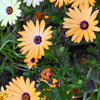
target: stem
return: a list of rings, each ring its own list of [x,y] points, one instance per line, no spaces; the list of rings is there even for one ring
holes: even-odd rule
[[[13,42],[17,43],[15,41],[11,40],[7,40],[7,41],[3,43],[3,44],[0,48],[0,52],[6,44],[10,42]]]

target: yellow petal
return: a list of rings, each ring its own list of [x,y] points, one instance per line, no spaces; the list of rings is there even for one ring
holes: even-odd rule
[[[45,21],[43,19],[40,24],[40,34],[41,36],[43,32],[45,27]]]
[[[84,37],[86,41],[87,42],[88,42],[90,37],[87,31],[88,30],[84,30]]]
[[[95,26],[91,29],[95,31],[100,31],[100,28],[96,26]]]
[[[94,11],[92,15],[91,15],[89,19],[89,23],[91,23],[96,17],[99,12],[99,10],[95,10],[97,11]]]
[[[77,43],[78,43],[82,40],[84,33],[84,31],[82,31],[78,37],[77,39]]]
[[[74,41],[79,35],[82,31],[81,29],[79,30],[77,30],[74,35],[73,35],[71,40]]]

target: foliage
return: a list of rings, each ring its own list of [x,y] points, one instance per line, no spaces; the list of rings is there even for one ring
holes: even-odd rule
[[[100,32],[96,32],[96,36],[97,38],[92,42],[85,42],[85,40],[78,44],[71,41],[70,38],[65,38],[65,34],[66,30],[64,29],[62,24],[63,20],[67,15],[66,16],[66,11],[70,8],[70,4],[69,6],[64,5],[60,10],[57,6],[55,9],[54,4],[49,3],[49,0],[45,0],[45,1],[41,3],[40,7],[36,6],[38,7],[33,8],[32,6],[28,7],[24,4],[22,3],[21,5],[22,15],[18,20],[16,24],[11,26],[9,25],[6,27],[0,27],[0,85],[4,85],[9,83],[7,82],[9,81],[14,77],[19,76],[30,77],[31,80],[35,79],[37,83],[36,85],[38,89],[42,92],[41,97],[45,95],[48,95],[48,100],[71,100],[73,96],[77,98],[82,98],[82,100],[100,100]],[[19,46],[18,48],[17,46],[19,42],[16,39],[19,37],[18,32],[19,30],[23,30],[22,25],[27,23],[25,22],[31,19],[34,23],[35,22],[34,15],[35,13],[41,11],[45,14],[49,16],[49,19],[43,19],[46,20],[46,27],[51,25],[53,31],[52,35],[53,35],[52,39],[50,40],[53,44],[50,48],[49,50],[45,50],[45,55],[39,61],[36,68],[32,67],[29,69],[23,61],[25,57],[25,55],[21,55]],[[40,78],[40,74],[42,70],[46,68],[46,67],[50,67],[52,69],[53,73],[53,78],[55,78],[59,81],[60,87],[58,85],[55,89],[50,88],[50,86],[43,82],[39,82]],[[96,3],[92,10],[99,9],[100,11],[100,1],[96,0]],[[78,88],[78,93],[75,93],[75,91],[72,91],[76,88]],[[99,12],[97,19],[100,21],[100,14]],[[79,62],[82,59],[84,59],[84,63]],[[47,89],[50,89],[53,91],[47,91]],[[6,76],[9,79],[9,80],[6,80]],[[43,89],[46,89],[46,91],[43,91]],[[100,26],[100,22],[99,25],[97,26]],[[5,83],[1,82],[4,81]],[[69,91],[69,93],[66,92]],[[4,78],[1,77],[3,76]]]

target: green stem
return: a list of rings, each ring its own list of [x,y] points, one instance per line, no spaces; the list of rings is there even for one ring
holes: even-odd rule
[[[6,44],[10,42],[13,42],[17,43],[15,41],[11,40],[7,40],[7,41],[3,43],[3,44],[0,48],[0,52]]]

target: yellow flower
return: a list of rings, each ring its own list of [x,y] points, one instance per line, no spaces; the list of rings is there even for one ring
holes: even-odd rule
[[[48,0],[52,3],[56,1],[55,8],[59,3],[59,7],[60,9],[63,5],[64,2],[67,6],[69,1],[70,0]]]
[[[24,80],[22,76],[19,78],[20,77],[16,77],[16,79],[12,79],[12,82],[9,82],[9,85],[6,86],[7,90],[6,92],[11,96],[9,96],[4,100],[40,100],[39,94],[40,96],[41,93],[40,92],[36,92],[35,83],[35,81],[32,81],[31,84],[29,78],[26,79],[26,83]]]
[[[86,6],[90,4],[90,5],[94,6],[95,0],[69,0],[70,3],[72,3],[72,7],[78,7],[78,5],[80,9],[83,5]]]
[[[96,39],[96,36],[94,32],[92,31],[100,31],[100,28],[97,27],[96,25],[97,25],[99,21],[94,19],[96,18],[96,17],[99,12],[99,10],[94,11],[92,15],[91,12],[92,14],[92,7],[89,8],[87,5],[85,8],[84,6],[84,9],[79,10],[79,9],[75,7],[74,10],[70,8],[69,7],[69,12],[65,13],[70,17],[72,18],[64,18],[63,26],[64,24],[63,28],[65,28],[70,29],[65,33],[66,35],[66,37],[72,36],[72,39],[71,40],[75,42],[73,43],[79,43],[82,39],[83,37],[83,35],[87,43],[90,39],[90,41],[93,41],[93,39]]]
[[[36,23],[36,27],[34,24],[30,19],[29,23],[28,21],[26,22],[27,26],[25,25],[23,25],[23,26],[25,30],[26,31],[19,32],[20,36],[21,34],[22,36],[23,37],[16,40],[21,41],[23,42],[17,45],[20,46],[24,46],[20,51],[23,53],[21,54],[25,54],[27,52],[29,53],[25,56],[28,58],[32,58],[33,57],[39,59],[37,58],[41,59],[41,56],[44,56],[44,48],[48,50],[49,49],[48,45],[52,45],[52,43],[47,40],[50,39],[52,37],[51,32],[52,34],[51,26],[49,27],[45,30],[44,31],[45,27],[45,22],[46,21],[42,20],[39,26],[39,22],[37,19]]]
[[[48,100],[48,95],[44,96],[40,99],[43,100]]]
[[[45,80],[41,79],[40,81],[42,81],[48,84],[51,88],[55,88],[57,86],[58,80],[56,79]],[[49,89],[47,90],[52,90],[50,89]]]
[[[24,62],[26,62],[28,67],[32,67],[32,66],[36,67],[38,60],[37,58],[31,57],[33,58],[28,58],[24,59]]]
[[[8,95],[5,91],[3,87],[1,87],[0,96],[0,100],[6,100],[4,99],[8,97]]]
[[[21,16],[21,10],[19,9],[21,2],[19,2],[16,0],[0,0],[0,16],[1,26],[7,26],[7,22],[8,23],[11,25],[16,23],[14,22],[18,19],[16,18]]]

